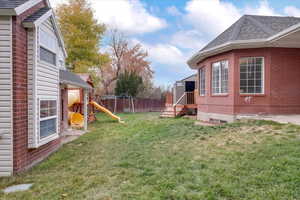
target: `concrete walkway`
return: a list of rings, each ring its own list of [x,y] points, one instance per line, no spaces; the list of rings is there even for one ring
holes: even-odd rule
[[[86,131],[73,129],[69,129],[65,131],[64,131],[62,135],[63,135],[62,142],[62,144],[65,144],[71,142],[75,140],[84,134],[88,132]]]
[[[236,119],[248,119],[265,120],[269,120],[274,121],[280,123],[289,123],[293,124],[300,125],[300,115],[241,115],[236,117],[238,118]]]

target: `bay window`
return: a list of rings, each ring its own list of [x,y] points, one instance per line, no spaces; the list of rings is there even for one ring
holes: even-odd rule
[[[212,94],[227,94],[228,92],[228,61],[226,60],[227,61],[222,61],[214,63],[213,62],[212,69]]]
[[[240,62],[240,93],[243,94],[263,94],[264,92],[264,61],[263,57],[249,57],[245,58],[241,58],[239,64]]]
[[[40,103],[40,139],[42,139],[57,133],[57,100],[41,100]]]
[[[200,96],[204,96],[206,92],[205,87],[205,67],[203,67],[199,69],[199,94]]]

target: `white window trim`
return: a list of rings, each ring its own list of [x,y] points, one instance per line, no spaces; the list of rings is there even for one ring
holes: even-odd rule
[[[265,58],[262,56],[255,56],[251,57],[252,56],[248,57],[240,57],[239,60],[240,62],[240,59],[256,58],[262,58],[262,92],[260,93],[241,93],[240,90],[240,78],[241,80],[240,76],[241,72],[240,71],[240,63],[239,66],[239,94],[242,95],[250,95],[248,96],[255,95],[265,95]]]
[[[199,76],[199,96],[206,96],[207,91],[206,88],[206,69],[204,65],[203,67],[199,68],[198,72]],[[201,85],[202,87],[201,80],[202,82],[201,77],[200,71],[203,70],[204,70],[204,80],[205,82],[204,87],[205,85],[204,90],[204,94],[201,94]]]
[[[211,66],[211,88],[212,92],[211,90],[213,96],[221,96],[228,95],[228,91],[227,93],[214,93],[213,90],[213,65],[216,63],[220,63],[220,68],[221,66],[221,62],[227,62],[228,64],[228,74],[227,87],[227,91],[229,90],[228,86],[229,76],[229,61],[227,60],[220,60],[222,61],[213,62]],[[222,89],[222,82],[221,80],[222,70],[219,70],[219,75],[220,79],[219,84],[219,88]]]
[[[38,130],[39,130],[37,135],[38,139],[38,146],[41,146],[50,142],[58,138],[59,136],[59,128],[58,105],[58,98],[52,97],[43,97],[38,99],[39,104],[38,105],[38,110],[39,112],[37,113],[38,115]],[[56,102],[56,115],[54,116],[43,118],[41,120],[40,116],[40,110],[41,101],[53,101],[55,100]],[[41,138],[40,135],[40,130],[41,132],[40,126],[40,122],[43,121],[51,119],[53,119],[56,118],[56,133],[50,135],[44,138]]]

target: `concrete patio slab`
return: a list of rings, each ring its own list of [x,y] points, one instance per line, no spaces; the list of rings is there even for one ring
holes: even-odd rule
[[[62,144],[65,144],[71,142],[75,140],[86,133],[88,132],[86,131],[74,129],[67,129],[67,130],[63,132]]]

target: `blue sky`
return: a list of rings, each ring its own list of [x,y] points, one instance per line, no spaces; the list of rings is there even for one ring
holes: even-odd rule
[[[148,52],[152,68],[155,71],[154,80],[155,85],[171,85],[174,81],[179,80],[196,72],[190,70],[186,63],[189,57],[202,48],[206,44],[238,19],[245,14],[268,15],[276,15],[300,17],[300,1],[296,0],[90,0],[92,6],[95,11],[96,18],[101,22],[113,27],[119,28],[128,38],[133,43],[141,43]],[[54,7],[59,3],[64,2],[64,0],[49,0]]]

